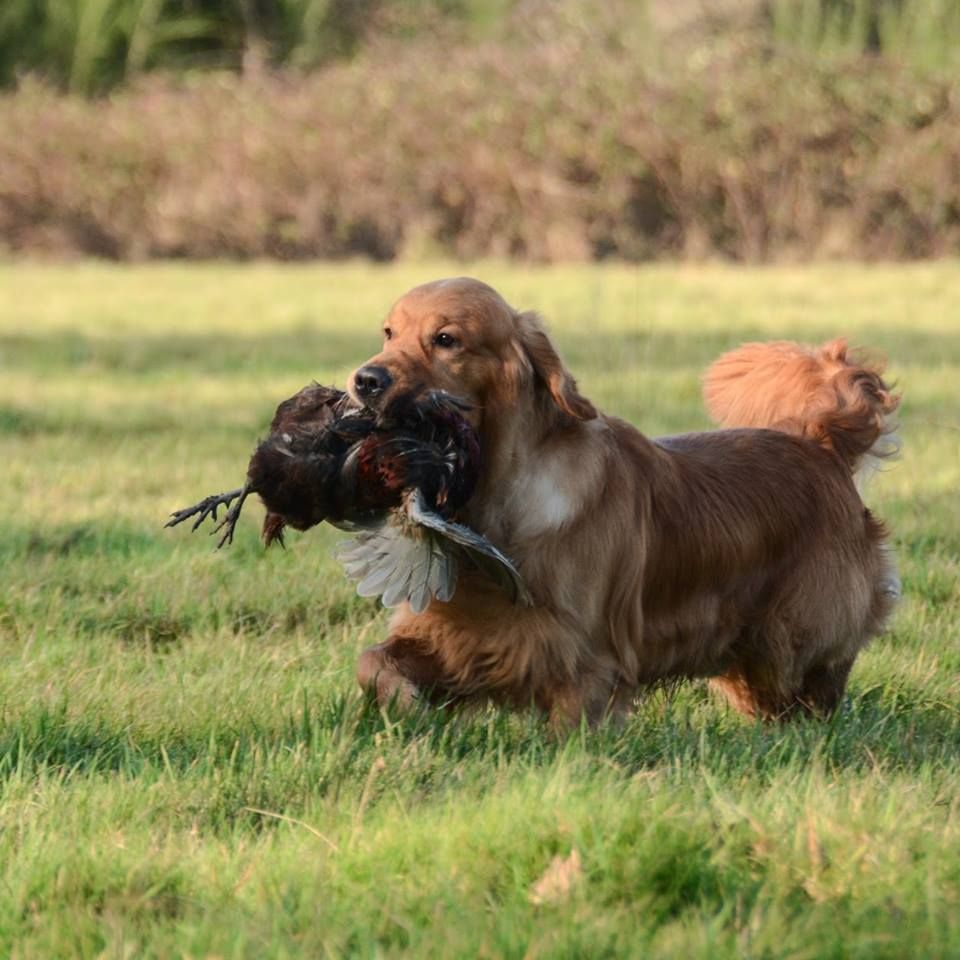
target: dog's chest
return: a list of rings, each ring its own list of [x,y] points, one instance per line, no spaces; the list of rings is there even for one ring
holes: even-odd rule
[[[558,445],[536,452],[526,463],[507,478],[498,497],[502,523],[511,540],[521,543],[558,532],[577,521],[590,504],[602,486],[603,458],[590,441],[599,430],[582,428],[583,443]]]
[[[507,501],[508,510],[516,535],[524,539],[538,536],[559,530],[571,521],[578,511],[580,498],[576,489],[571,489],[570,476],[556,464],[548,462],[534,473],[516,478],[508,490]]]

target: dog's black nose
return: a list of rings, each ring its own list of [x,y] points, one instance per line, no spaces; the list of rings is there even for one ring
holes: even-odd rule
[[[384,392],[392,383],[392,377],[385,368],[377,366],[364,366],[356,371],[353,378],[355,394],[363,400],[371,399]]]

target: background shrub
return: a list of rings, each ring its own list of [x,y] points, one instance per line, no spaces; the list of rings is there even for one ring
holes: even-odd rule
[[[784,26],[811,6],[801,0],[751,4],[709,28],[702,18],[664,23],[634,4],[524,3],[498,18],[487,5],[425,0],[419,4],[360,3],[350,16],[335,14],[338,0],[291,3],[288,22],[272,19],[261,31],[290,62],[329,58],[319,69],[274,68],[242,39],[229,48],[250,54],[243,71],[150,72],[102,99],[75,98],[29,76],[0,100],[0,246],[10,251],[91,254],[119,259],[154,257],[279,257],[503,256],[542,260],[719,256],[752,261],[830,256],[925,257],[956,253],[960,247],[960,91],[950,70],[866,52],[874,34],[864,31],[865,0],[821,0],[825,14],[786,43]],[[215,53],[205,28],[220,8],[211,0],[181,0],[170,50]],[[886,38],[896,15],[906,23],[910,5],[875,2],[877,36]],[[125,8],[121,0],[103,0],[101,24]],[[305,22],[312,17],[317,43],[304,48]],[[848,55],[834,42],[846,29],[852,41]],[[251,24],[263,18],[253,2],[243,7]],[[103,51],[114,32],[94,31]],[[172,8],[153,0],[155,18]],[[87,16],[88,0],[72,0]]]

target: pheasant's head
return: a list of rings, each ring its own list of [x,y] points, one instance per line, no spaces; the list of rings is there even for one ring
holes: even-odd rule
[[[469,500],[477,481],[480,467],[480,448],[476,432],[465,418],[463,406],[450,402],[448,395],[436,392],[425,398],[409,404],[397,402],[388,406],[377,427],[355,447],[349,458],[355,465],[350,472],[354,499],[360,508],[397,506],[409,490],[419,490],[433,509],[446,516],[453,514]]]

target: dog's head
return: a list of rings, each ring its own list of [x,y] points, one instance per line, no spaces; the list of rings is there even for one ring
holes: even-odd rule
[[[578,393],[576,382],[563,365],[537,314],[515,312],[495,290],[481,282],[467,277],[435,281],[412,289],[393,306],[383,326],[384,348],[352,373],[347,389],[357,401],[378,410],[402,399],[415,397],[440,389],[469,404],[474,425],[481,429],[486,416],[502,412],[540,391],[557,416],[582,420],[597,416],[593,405]]]

